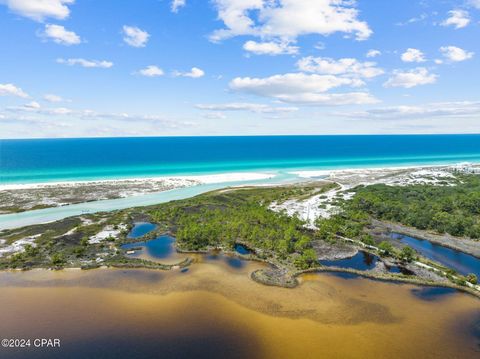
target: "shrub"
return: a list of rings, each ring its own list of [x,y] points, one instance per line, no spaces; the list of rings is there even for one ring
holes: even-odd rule
[[[476,275],[472,273],[471,273],[466,276],[466,280],[472,284],[476,284],[478,283],[478,279]]]
[[[384,255],[388,256],[393,254],[394,250],[394,249],[391,243],[387,241],[382,241],[378,246],[378,248],[382,251]]]
[[[63,255],[62,253],[54,253],[52,256],[51,261],[52,265],[56,266],[57,267],[61,266],[66,263]]]
[[[399,259],[404,262],[411,262],[416,259],[416,253],[411,247],[407,246],[401,250],[401,251],[399,255]]]

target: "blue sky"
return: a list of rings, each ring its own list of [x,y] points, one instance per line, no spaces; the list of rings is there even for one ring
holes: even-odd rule
[[[419,133],[480,133],[479,63],[480,49],[480,0],[422,0],[400,1],[368,0],[141,0],[0,0],[0,45],[2,61],[0,68],[0,138],[205,135]]]

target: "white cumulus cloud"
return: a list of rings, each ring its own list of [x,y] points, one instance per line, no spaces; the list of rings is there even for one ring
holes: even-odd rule
[[[473,52],[469,52],[461,48],[454,46],[445,46],[440,48],[440,51],[445,58],[450,62],[459,62],[467,60],[473,58],[474,54]]]
[[[162,76],[164,75],[164,71],[162,69],[155,65],[150,65],[145,68],[138,71],[137,73],[143,76],[150,77],[157,77]]]
[[[416,23],[421,22],[422,22],[427,19],[429,15],[427,13],[423,13],[418,16],[410,18],[408,20],[401,22],[396,23],[397,26],[405,26]]]
[[[47,39],[49,39],[55,42],[55,43],[69,46],[70,45],[76,45],[82,42],[80,37],[76,33],[72,31],[66,30],[64,26],[52,24],[46,24],[44,31],[39,35]]]
[[[300,71],[320,74],[341,75],[363,78],[372,78],[380,75],[384,73],[383,70],[377,67],[375,62],[361,62],[354,58],[344,58],[337,60],[325,57],[317,57],[309,56],[299,60],[296,65]]]
[[[421,50],[413,48],[408,48],[401,56],[402,61],[407,62],[417,62],[417,63],[426,61],[424,53]]]
[[[30,109],[37,110],[35,109],[40,109],[41,107],[39,103],[35,101],[32,101],[24,105],[25,108]]]
[[[109,61],[101,60],[103,61],[95,60],[88,60],[81,58],[71,58],[67,59],[59,58],[55,61],[58,63],[63,64],[70,66],[73,66],[78,65],[87,68],[111,68],[113,65],[113,63]]]
[[[286,73],[288,74],[275,75],[265,78],[238,77],[232,80],[229,85],[232,90],[260,96],[272,98],[284,102],[304,104],[321,105],[360,104],[374,103],[379,102],[367,92],[327,93],[328,90],[344,86],[355,87],[363,85],[362,81],[358,79],[331,75],[325,75],[298,73]]]
[[[25,17],[27,17],[37,21],[42,21],[47,18],[66,19],[70,13],[69,5],[73,4],[75,0],[0,0],[0,4],[4,4],[13,12]]]
[[[227,118],[227,117],[224,113],[220,112],[208,112],[203,115],[204,118],[214,120],[223,120]]]
[[[424,119],[428,118],[435,119],[444,117],[449,118],[465,118],[469,117],[478,118],[480,113],[480,102],[461,101],[463,102],[451,102],[429,103],[418,105],[407,105],[383,107],[363,111],[343,112],[337,112],[336,114],[340,116],[354,118],[356,119],[363,118],[383,120],[394,119],[402,120],[403,119]]]
[[[186,0],[172,0],[171,5],[171,10],[172,12],[177,13],[179,9],[185,6],[186,4]]]
[[[55,103],[64,101],[63,98],[57,95],[53,94],[45,94],[43,97],[44,100],[53,103]]]
[[[296,107],[276,107],[264,104],[252,103],[225,103],[223,104],[199,104],[194,107],[198,108],[198,109],[218,112],[225,111],[247,111],[257,113],[285,113],[297,111],[299,109]]]
[[[323,106],[357,105],[375,104],[380,101],[367,92],[347,92],[345,93],[303,93],[291,94],[283,97],[283,101],[306,105]]]
[[[186,72],[175,71],[173,72],[173,76],[178,77],[182,77],[199,78],[204,76],[205,74],[205,72],[203,70],[196,67],[192,67],[190,71]]]
[[[438,75],[429,73],[428,69],[421,67],[407,71],[397,70],[393,71],[393,75],[384,84],[385,87],[395,87],[412,88],[417,86],[422,85],[432,84],[436,82]]]
[[[27,93],[26,93],[20,88],[10,83],[6,84],[0,84],[0,96],[15,96],[25,98],[29,97]]]
[[[293,41],[299,36],[311,34],[328,35],[338,32],[354,35],[357,40],[364,40],[370,37],[372,31],[366,22],[358,19],[359,12],[354,6],[354,1],[348,0],[280,0],[276,1],[266,0],[214,0],[218,13],[218,18],[224,23],[225,28],[217,30],[209,37],[213,41],[218,41],[240,35],[250,35],[265,38],[275,38],[284,40]]]
[[[457,29],[467,27],[471,20],[468,12],[464,10],[456,9],[457,10],[453,10],[449,11],[449,17],[440,24],[443,26],[453,26]]]
[[[262,42],[258,42],[250,40],[246,42],[243,46],[244,50],[257,55],[270,55],[293,54],[297,54],[299,49],[295,46],[289,45],[289,42],[278,42],[272,41]]]
[[[366,57],[369,58],[373,58],[381,55],[382,54],[381,51],[374,49],[369,50],[366,54]]]
[[[123,33],[124,35],[123,40],[129,45],[133,47],[145,47],[150,35],[149,33],[137,27],[124,25],[122,29],[123,29]]]

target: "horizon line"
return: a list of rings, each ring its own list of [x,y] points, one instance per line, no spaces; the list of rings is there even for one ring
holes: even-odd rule
[[[378,136],[476,136],[480,135],[480,131],[479,133],[398,133],[376,134],[375,133],[369,134],[267,134],[235,135],[180,135],[158,136],[147,136],[143,135],[139,136],[106,136],[84,137],[43,137],[21,138],[0,138],[0,141],[27,140],[58,140],[91,139],[130,139],[153,138],[231,138],[233,137],[237,138],[244,137],[326,137],[343,136],[347,137]]]

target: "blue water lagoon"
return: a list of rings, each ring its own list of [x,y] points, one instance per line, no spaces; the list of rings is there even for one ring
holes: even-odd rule
[[[364,270],[368,270],[372,269],[377,265],[378,257],[372,254],[360,250],[357,254],[352,257],[343,259],[333,260],[321,260],[320,263],[321,264],[328,267],[334,266],[333,267],[354,269],[363,271]]]
[[[396,239],[418,251],[421,255],[455,270],[460,274],[465,275],[472,273],[479,277],[480,277],[480,259],[473,256],[454,249],[448,248],[429,241],[415,238],[400,234],[392,233],[392,238]]]
[[[245,246],[237,243],[234,247],[235,252],[242,255],[248,255],[252,253],[252,251]]]
[[[135,242],[127,244],[121,246],[122,249],[126,251],[128,257],[133,258],[138,258],[158,262],[165,264],[170,264],[177,263],[186,258],[186,256],[176,252],[174,245],[176,239],[168,235],[163,235],[154,239],[143,242]]]
[[[131,230],[127,236],[127,238],[139,238],[152,231],[157,227],[155,224],[147,222],[137,222]]]

